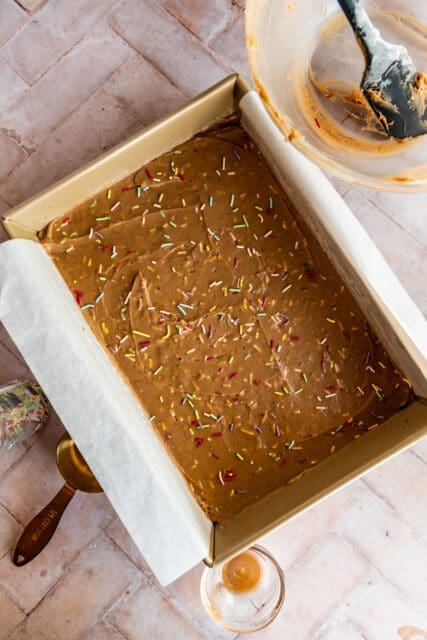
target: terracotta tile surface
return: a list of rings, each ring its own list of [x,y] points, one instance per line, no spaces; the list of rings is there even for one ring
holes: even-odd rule
[[[2,558],[9,550],[21,532],[22,528],[19,524],[6,508],[0,505],[0,558]]]
[[[383,191],[377,191],[357,185],[356,189],[361,193],[378,209],[386,216],[393,220],[400,229],[413,238],[418,241],[427,244],[427,231],[423,223],[419,213],[425,202],[425,192],[405,194],[404,198],[396,196],[396,194]]]
[[[0,480],[4,476],[5,476],[8,471],[22,456],[26,454],[27,450],[23,443],[6,450],[1,450]]]
[[[25,151],[9,136],[0,130],[0,147],[2,151],[0,158],[0,180],[4,178],[18,165],[23,162],[26,157]]]
[[[29,88],[25,96],[0,115],[0,126],[15,133],[16,139],[21,140],[25,148],[33,149],[49,137],[50,133],[96,90],[124,61],[129,54],[129,50],[126,44],[109,30],[99,26],[44,75],[39,81]],[[82,74],[81,70],[83,65],[87,68],[87,73]],[[51,99],[55,94],[55,100]]]
[[[237,6],[226,0],[199,0],[199,2],[184,2],[181,0],[159,0],[158,3],[188,28],[193,33],[201,39],[207,42],[211,40],[225,29],[227,25],[238,13]]]
[[[300,562],[313,546],[319,543],[334,529],[336,524],[352,505],[357,504],[361,497],[368,491],[361,481],[355,481],[351,486],[330,497],[324,502],[314,506],[296,517],[258,542],[262,545],[268,547],[283,568],[285,572],[291,571]]]
[[[312,638],[317,632],[323,623],[340,605],[343,599],[354,590],[369,570],[367,563],[343,538],[334,534],[329,534],[319,545],[315,545],[292,572],[288,573],[286,583],[287,593],[285,603],[276,620],[268,627],[257,634],[257,640],[281,640],[285,637],[306,638]]]
[[[421,442],[417,443],[412,449],[416,455],[426,462],[427,462],[427,438],[424,438]]]
[[[191,96],[209,87],[227,74],[227,69],[179,22],[168,13],[154,3],[144,0],[126,0],[111,12],[110,23],[115,30],[120,35],[164,74],[169,80],[183,91],[186,95]]]
[[[344,196],[344,200],[353,211],[368,233],[373,238],[381,252],[401,282],[426,316],[427,314],[427,300],[423,283],[427,280],[427,262],[425,258],[427,247],[427,227],[420,224],[415,238],[414,233],[402,232],[401,226],[389,215],[387,215],[357,190],[352,187]],[[396,211],[399,205],[396,201],[393,207]]]
[[[135,52],[111,77],[103,86],[103,90],[112,95],[127,112],[131,112],[138,120],[147,125],[155,120],[172,112],[186,101],[186,97],[179,89],[174,86],[145,59]]]
[[[427,582],[427,538],[398,518],[393,508],[388,505],[375,494],[371,492],[362,497],[358,503],[352,506],[341,520],[337,528],[360,554],[370,563],[377,568],[380,573],[395,586],[420,610],[427,611],[427,594],[424,586]],[[404,545],[405,552],[402,556],[398,550]]]
[[[11,208],[9,204],[2,198],[0,196],[0,215],[4,214]],[[3,227],[3,225],[0,225],[0,240],[2,241],[8,239],[7,235]]]
[[[39,9],[45,4],[47,0],[16,0],[18,4],[26,10],[31,14],[35,12]]]
[[[354,626],[347,622],[330,623],[315,636],[315,640],[363,640],[363,636],[354,628]]]
[[[23,358],[19,351],[2,324],[0,324],[0,343],[4,346],[10,351],[11,351],[16,358],[22,362],[24,362]]]
[[[2,111],[19,98],[27,88],[28,86],[25,82],[4,60],[0,59],[0,85],[1,89],[0,96],[0,111]]]
[[[27,14],[12,0],[0,0],[0,45],[1,45],[17,32],[22,25],[27,21]]]
[[[62,479],[56,466],[55,457],[56,445],[63,432],[63,427],[55,420],[50,420],[46,426],[36,446],[32,447],[26,454],[19,465],[14,465],[3,479],[0,488],[0,502],[10,511],[19,522],[25,523],[35,515],[49,500],[62,485]]]
[[[201,563],[199,566],[176,581],[165,590],[167,596],[175,606],[179,610],[189,619],[191,620],[194,627],[200,634],[203,640],[228,640],[236,635],[220,628],[212,621],[205,611],[200,599],[200,579],[204,568]]]
[[[136,122],[131,113],[123,109],[116,99],[101,90],[91,96],[65,119],[26,161],[9,174],[0,187],[0,193],[13,205],[31,196],[103,152],[134,131],[132,127],[141,128],[141,124]],[[63,154],[64,144],[67,148],[67,154]]]
[[[4,344],[0,343],[0,361],[2,365],[0,371],[0,385],[11,380],[22,377],[25,373],[28,367],[12,353]]]
[[[119,605],[109,619],[129,640],[140,640],[142,633],[151,640],[161,640],[165,638],[185,638],[185,640],[201,640],[202,636],[196,631],[189,621],[184,618],[173,606],[171,602],[158,589],[149,578],[143,577],[142,584],[136,593]]]
[[[244,0],[74,0],[0,0],[0,214],[98,155],[139,128],[174,110],[186,100],[228,74],[232,69],[249,74],[243,35]],[[76,495],[49,546],[34,562],[19,570],[11,564],[11,554],[22,528],[53,496],[63,482],[55,466],[55,447],[63,429],[54,413],[45,431],[9,451],[0,451],[0,640],[227,640],[234,635],[216,626],[204,611],[198,594],[202,564],[167,588],[161,589],[104,495]],[[427,439],[261,539],[285,570],[287,591],[285,606],[272,626],[253,636],[258,640],[425,640],[427,632],[427,539],[426,478],[427,444]],[[373,191],[334,179],[332,181],[423,311],[427,314],[425,194],[404,195]],[[32,374],[3,328],[0,332],[0,383]]]
[[[367,578],[348,597],[343,599],[341,607],[327,626],[332,629],[345,621],[358,631],[361,638],[372,640],[423,640],[423,637],[413,634],[404,636],[398,633],[399,629],[411,627],[427,633],[427,614],[425,609],[420,611],[415,607],[414,603],[404,597],[401,592],[375,572]],[[353,640],[352,636],[343,635],[341,640]],[[321,635],[314,640],[325,640]]]
[[[396,458],[389,461],[367,474],[364,478],[365,483],[373,490],[381,496],[393,507],[396,516],[410,523],[416,528],[427,538],[427,524],[423,509],[420,509],[420,505],[427,505],[427,482],[425,465],[412,451],[406,451]]]
[[[241,74],[247,79],[251,79],[249,65],[246,54],[246,48],[244,40],[244,18],[243,14],[231,26],[231,27],[217,38],[213,44],[213,48],[222,59],[232,68]]]
[[[0,640],[7,640],[16,627],[25,619],[25,615],[8,596],[7,594],[0,589],[0,610],[2,618],[1,617],[0,634]]]
[[[134,563],[141,571],[150,571],[148,565],[136,546],[126,529],[119,519],[115,517],[105,531],[106,533],[115,543]]]
[[[0,582],[8,593],[21,608],[28,611],[34,608],[51,588],[62,576],[70,564],[89,543],[93,541],[108,524],[112,517],[111,511],[105,508],[105,498],[84,495],[79,493],[69,506],[47,550],[39,555],[35,560],[23,567],[17,568],[10,562],[10,552],[0,561]],[[46,496],[46,505],[54,494]],[[28,521],[37,513],[36,509]]]
[[[88,633],[84,638],[84,640],[126,640],[125,636],[115,629],[110,625],[104,622],[101,622],[91,629]]]
[[[32,84],[61,58],[72,46],[78,42],[118,0],[104,0],[100,2],[93,2],[89,0],[74,0],[70,2],[66,0],[51,0],[14,36],[7,43],[1,51],[2,58],[8,62],[28,83]]]
[[[102,535],[91,543],[70,567],[54,591],[48,594],[41,604],[30,613],[23,625],[23,630],[34,638],[42,640],[55,640],[60,637],[69,640],[76,640],[85,634],[138,577],[138,570],[109,539]]]

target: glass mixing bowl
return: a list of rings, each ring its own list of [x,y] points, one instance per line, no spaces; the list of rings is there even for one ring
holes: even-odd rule
[[[399,142],[389,138],[376,120],[359,89],[365,63],[364,58],[355,40],[354,35],[336,0],[247,0],[246,13],[246,35],[248,54],[254,83],[269,111],[289,141],[327,171],[342,179],[363,184],[375,188],[400,191],[414,191],[427,189],[427,135]],[[427,2],[418,0],[372,0],[363,3],[385,40],[405,45],[418,71],[427,72]]]

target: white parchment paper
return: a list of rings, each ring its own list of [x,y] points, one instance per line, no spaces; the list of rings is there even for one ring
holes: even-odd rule
[[[35,242],[18,239],[0,244],[0,317],[69,432],[77,444],[124,524],[160,582],[165,585],[177,578],[208,555],[211,524],[193,500],[184,480],[169,458],[132,394],[111,363],[86,322],[60,275],[42,247]]]

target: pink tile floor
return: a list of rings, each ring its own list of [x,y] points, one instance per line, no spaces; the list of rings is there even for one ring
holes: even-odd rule
[[[243,37],[244,0],[59,0],[0,0],[0,214],[52,183],[158,117],[169,112],[234,69],[248,76]],[[26,568],[15,569],[10,560],[11,550],[23,526],[62,484],[54,460],[55,445],[63,429],[54,415],[45,431],[32,441],[0,455],[0,640],[214,640],[234,637],[213,624],[202,609],[198,594],[201,565],[164,590],[158,585],[104,496],[76,496],[48,550]],[[280,562],[287,575],[287,601],[277,620],[267,629],[253,636],[260,640],[423,640],[427,639],[427,445],[425,440],[262,540]],[[336,187],[378,245],[391,267],[427,315],[426,194],[403,196],[376,192],[335,181]],[[32,374],[4,331],[0,330],[0,382]]]

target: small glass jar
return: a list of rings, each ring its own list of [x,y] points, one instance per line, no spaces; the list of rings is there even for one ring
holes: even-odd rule
[[[283,604],[285,597],[285,585],[284,574],[276,561],[266,549],[256,545],[228,561],[211,568],[206,567],[202,575],[200,589],[202,602],[207,612],[216,623],[226,629],[235,633],[251,633],[267,626],[275,619]]]
[[[14,445],[25,440],[33,435],[45,425],[49,414],[49,402],[38,384],[28,380],[13,380],[0,387],[0,450],[10,448]]]

